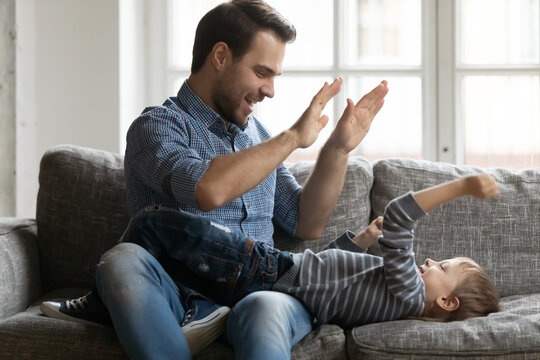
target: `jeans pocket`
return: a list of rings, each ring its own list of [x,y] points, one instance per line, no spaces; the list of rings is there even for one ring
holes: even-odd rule
[[[206,280],[199,285],[203,288],[197,290],[204,294],[207,293],[216,300],[222,300],[224,304],[230,302],[237,286],[238,280],[243,268],[243,264],[226,260],[206,254],[202,254],[189,266],[192,273],[197,276]]]

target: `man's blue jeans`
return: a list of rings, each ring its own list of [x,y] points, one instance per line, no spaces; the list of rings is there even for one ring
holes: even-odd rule
[[[175,210],[144,211],[132,219],[123,239],[124,243],[118,245],[103,256],[97,270],[96,285],[101,298],[109,310],[118,336],[131,358],[189,358],[189,350],[179,324],[185,315],[178,283],[194,288],[223,304],[235,305],[229,317],[226,333],[239,359],[289,359],[291,347],[311,331],[311,315],[297,300],[288,295],[275,292],[256,292],[242,299],[248,293],[262,289],[270,289],[276,280],[292,263],[291,254],[276,250],[262,243],[251,240],[242,234],[234,233],[212,220]]]

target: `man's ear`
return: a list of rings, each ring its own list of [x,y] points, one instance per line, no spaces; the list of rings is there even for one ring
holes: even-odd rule
[[[439,296],[435,301],[439,308],[445,311],[451,312],[456,310],[459,308],[460,304],[459,298],[455,296]]]
[[[228,46],[225,42],[217,42],[214,46],[211,53],[211,59],[212,63],[217,70],[221,70],[227,65],[230,60],[232,54]]]

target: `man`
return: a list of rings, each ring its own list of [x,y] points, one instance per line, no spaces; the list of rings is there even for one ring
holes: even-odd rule
[[[216,7],[202,18],[197,29],[193,52],[192,72],[175,97],[169,98],[162,106],[147,108],[132,125],[128,133],[125,166],[129,210],[132,215],[156,205],[174,208],[216,219],[216,224],[272,245],[273,220],[289,233],[303,239],[315,239],[320,235],[341,191],[346,170],[348,153],[356,147],[366,134],[373,118],[382,106],[388,90],[384,81],[355,105],[349,98],[343,115],[320,153],[312,174],[304,186],[300,186],[282,163],[293,150],[310,146],[329,119],[321,113],[328,101],[339,92],[342,82],[341,77],[322,87],[301,117],[287,130],[273,137],[251,114],[256,103],[274,95],[274,79],[281,74],[286,43],[293,41],[296,35],[294,27],[278,13],[261,0],[234,0]],[[228,311],[188,289],[190,280],[182,270],[169,265],[166,255],[155,258],[135,244],[120,244],[105,254],[98,265],[96,275],[96,288],[90,296],[56,305],[50,315],[62,313],[70,317],[84,317],[79,314],[99,307],[99,297],[108,309],[120,341],[131,358],[185,358],[215,339]],[[291,347],[312,330],[312,316],[299,301],[286,294],[264,291],[251,294],[235,305],[228,316],[226,334],[239,359],[289,359]]]

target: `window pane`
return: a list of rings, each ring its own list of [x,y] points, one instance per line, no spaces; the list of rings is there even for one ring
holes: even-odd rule
[[[539,76],[465,76],[462,81],[462,115],[465,131],[465,163],[483,167],[508,167],[519,168],[540,166],[540,85]]]
[[[387,78],[390,91],[385,99],[385,104],[373,122],[370,130],[366,137],[352,155],[361,155],[371,161],[386,157],[398,157],[421,158],[422,154],[422,86],[420,77],[397,77],[393,78]],[[376,86],[382,80],[379,78],[348,78],[347,95],[355,101]]]
[[[275,96],[271,99],[267,98],[262,102],[256,105],[255,115],[270,131],[273,136],[292,126],[309,105],[313,97],[323,85],[325,81],[333,81],[329,78],[321,77],[293,77],[281,76],[275,80]],[[333,127],[333,99],[327,105],[323,113],[330,117],[329,123],[321,132],[317,140],[313,145],[306,149],[301,149],[294,151],[286,161],[293,162],[304,160],[315,160],[319,149],[324,143],[330,134]]]
[[[333,65],[333,0],[268,0],[268,3],[277,10],[287,19],[292,22],[297,31],[297,37],[294,43],[288,45],[286,55],[284,61],[284,67],[285,71],[290,67],[302,67],[302,69],[319,66],[328,67]],[[305,13],[308,8],[309,14]]]
[[[421,65],[421,0],[349,0],[344,3],[344,33],[343,48],[346,65]]]
[[[468,64],[533,64],[539,62],[539,31],[540,17],[539,7],[540,1],[536,0],[460,0],[458,11],[461,21],[460,35],[461,63]]]
[[[190,68],[191,66],[193,43],[195,35],[195,31],[199,21],[207,12],[223,1],[221,0],[201,0],[193,1],[169,0],[169,5],[170,9],[169,14],[169,38],[168,45],[170,66],[181,68]]]

